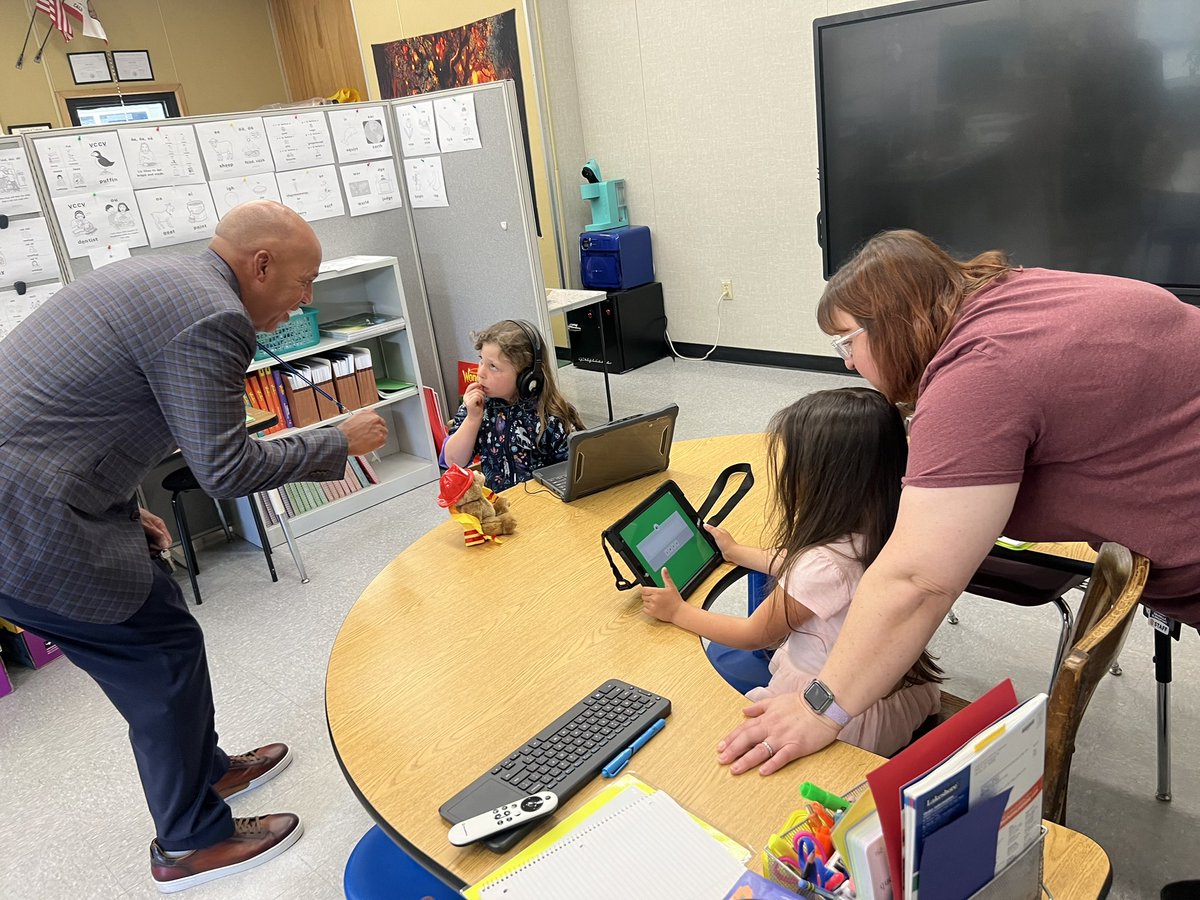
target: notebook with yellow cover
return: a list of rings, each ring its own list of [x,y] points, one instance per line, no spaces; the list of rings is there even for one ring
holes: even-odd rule
[[[614,890],[627,897],[668,890],[720,895],[740,877],[751,854],[748,849],[682,809],[668,795],[627,774],[605,788],[534,843],[462,893],[469,900],[516,900],[552,896],[571,897],[575,900],[612,896]],[[617,877],[637,886],[634,893],[628,893],[612,881]],[[620,867],[614,865],[614,854],[620,854]]]

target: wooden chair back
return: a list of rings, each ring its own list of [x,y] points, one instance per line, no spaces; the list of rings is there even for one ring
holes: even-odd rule
[[[1047,726],[1043,818],[1064,825],[1070,771],[1077,731],[1096,687],[1116,657],[1136,613],[1149,572],[1149,560],[1118,544],[1105,542],[1101,548],[1077,616],[1072,647],[1060,667],[1047,708]]]

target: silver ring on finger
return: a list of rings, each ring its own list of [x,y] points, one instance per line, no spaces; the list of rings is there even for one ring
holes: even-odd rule
[[[768,742],[764,739],[759,743],[766,748],[768,752],[768,756],[771,757],[774,755],[775,751]]]

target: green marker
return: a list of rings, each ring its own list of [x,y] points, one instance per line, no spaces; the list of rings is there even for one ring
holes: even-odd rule
[[[848,809],[852,803],[842,797],[828,792],[810,782],[804,782],[799,789],[801,796],[808,800],[818,802],[832,812]]]

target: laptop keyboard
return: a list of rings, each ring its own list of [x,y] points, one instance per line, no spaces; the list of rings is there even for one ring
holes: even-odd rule
[[[558,490],[559,493],[565,493],[568,483],[568,474],[564,472],[555,476],[546,479],[548,484]]]

